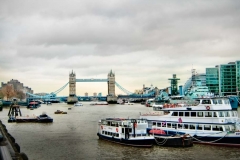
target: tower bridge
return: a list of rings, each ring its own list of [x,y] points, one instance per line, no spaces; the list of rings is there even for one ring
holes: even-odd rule
[[[99,79],[93,79],[95,78],[87,79],[78,79],[76,78],[76,74],[72,71],[69,75],[69,82],[68,82],[63,86],[59,89],[49,94],[42,96],[29,93],[27,93],[31,98],[38,99],[43,99],[58,98],[56,95],[64,89],[65,89],[68,84],[69,86],[69,93],[68,97],[58,97],[61,98],[67,98],[67,103],[70,104],[77,102],[80,98],[84,98],[76,95],[76,82],[103,82],[107,83],[108,90],[108,94],[107,97],[102,97],[102,98],[107,100],[108,103],[117,103],[117,98],[118,98],[115,93],[115,85],[127,95],[121,95],[120,98],[144,98],[150,98],[154,97],[155,93],[156,92],[151,92],[147,94],[143,94],[139,95],[140,94],[135,94],[129,91],[124,88],[119,84],[115,81],[115,75],[112,71],[112,70],[108,73],[107,78]]]
[[[69,95],[67,101],[68,104],[72,104],[78,101],[78,99],[76,95],[76,82],[107,82],[108,86],[108,90],[107,101],[109,103],[117,103],[117,98],[115,94],[115,74],[114,74],[111,69],[110,73],[108,73],[108,78],[106,79],[76,79],[76,74],[72,71],[69,75]]]

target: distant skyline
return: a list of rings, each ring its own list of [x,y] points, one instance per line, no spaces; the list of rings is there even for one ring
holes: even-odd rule
[[[57,90],[67,83],[69,74],[73,69],[78,79],[87,78],[106,78],[111,69],[116,74],[116,82],[129,91],[134,92],[135,89],[141,89],[143,85],[164,88],[170,86],[169,78],[175,73],[179,79],[179,85],[183,85],[191,75],[191,69],[195,69],[199,73],[205,73],[205,69],[221,64],[226,64],[240,59],[240,1],[218,0],[209,1],[189,0],[182,1],[174,0],[170,1],[156,0],[150,1],[138,0],[94,1],[84,0],[80,1],[74,0],[70,1],[56,0],[38,0],[34,1],[22,0],[15,0],[11,1],[0,1],[0,81],[5,83],[12,79],[16,79],[33,89],[35,93],[45,92],[49,93]],[[83,95],[86,91],[90,96],[95,92],[107,95],[107,84],[102,82],[96,83],[83,83],[77,82],[77,95]],[[68,87],[58,94],[61,95],[68,95]],[[116,87],[116,95],[124,93]]]

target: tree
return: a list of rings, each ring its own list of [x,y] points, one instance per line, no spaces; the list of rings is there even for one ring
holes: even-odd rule
[[[16,97],[20,99],[21,100],[25,98],[26,96],[23,92],[22,90],[17,90],[16,92],[15,90]]]
[[[12,85],[8,85],[10,84],[7,85],[3,87],[2,88],[2,92],[5,98],[6,96],[7,100],[10,100],[8,99],[14,97],[15,93],[13,88]]]
[[[2,90],[0,90],[0,99],[3,99],[4,97],[4,93],[3,95]]]

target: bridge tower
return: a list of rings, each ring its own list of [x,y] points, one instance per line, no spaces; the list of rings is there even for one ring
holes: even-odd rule
[[[78,98],[76,96],[76,74],[72,71],[69,75],[69,98],[68,96],[67,102],[68,104],[72,104],[78,101]]]
[[[117,98],[115,94],[115,75],[112,71],[112,69],[108,74],[108,89],[107,102],[111,104],[113,104],[117,103]]]

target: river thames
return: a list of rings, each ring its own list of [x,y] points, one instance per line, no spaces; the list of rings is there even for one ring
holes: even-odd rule
[[[97,139],[97,123],[99,119],[109,117],[132,118],[138,118],[140,112],[143,113],[151,111],[152,109],[140,104],[128,105],[120,105],[116,104],[91,106],[89,102],[83,102],[83,106],[73,107],[75,106],[64,103],[54,103],[51,105],[42,104],[40,108],[32,110],[30,110],[23,106],[21,108],[22,116],[30,115],[39,115],[45,112],[51,117],[53,118],[53,123],[7,123],[9,108],[5,108],[0,113],[1,122],[6,125],[8,132],[13,136],[23,152],[28,156],[29,160],[116,160],[168,160],[216,160],[240,160],[240,152],[239,148],[224,147],[204,145],[196,144],[192,147],[184,148],[174,148],[170,147],[154,146],[151,148],[140,148],[125,146]],[[68,114],[53,114],[57,110],[66,111]],[[71,111],[67,109],[71,107]]]

